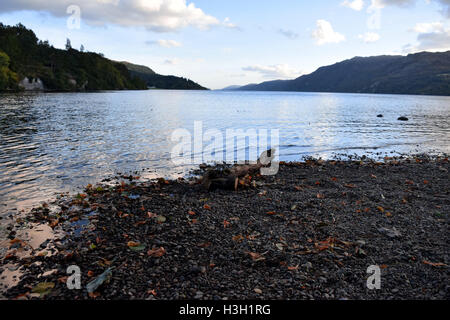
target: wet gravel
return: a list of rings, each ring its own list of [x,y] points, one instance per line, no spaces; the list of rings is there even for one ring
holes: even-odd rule
[[[384,162],[366,161],[323,161],[311,160],[299,163],[281,163],[277,176],[253,176],[250,186],[243,186],[237,191],[218,190],[211,192],[204,190],[200,184],[187,180],[143,182],[131,176],[114,186],[88,186],[84,193],[71,197],[63,196],[56,202],[60,209],[52,210],[46,205],[31,211],[29,220],[49,223],[56,230],[67,231],[67,237],[54,243],[57,249],[21,260],[15,255],[22,245],[11,232],[11,248],[0,264],[18,263],[24,273],[19,284],[3,293],[7,298],[34,299],[194,299],[223,300],[246,299],[450,299],[449,264],[449,163],[447,158],[429,159],[388,159]],[[81,271],[81,290],[69,290],[66,285],[67,267],[77,265]],[[368,268],[371,264],[379,266],[381,271],[381,289],[372,291],[367,288]],[[111,267],[112,276],[90,295],[86,290],[86,285]],[[51,283],[50,289],[44,293],[35,287],[40,283]],[[42,275],[51,269],[54,273]]]

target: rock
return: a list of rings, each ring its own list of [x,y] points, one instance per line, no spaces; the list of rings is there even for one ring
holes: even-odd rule
[[[379,232],[382,233],[391,238],[394,238],[401,237],[401,233],[394,227],[391,229],[385,228],[383,227],[378,229]]]
[[[406,121],[410,120],[406,117],[402,117],[404,116],[400,117],[397,119],[400,121]]]
[[[312,268],[313,267],[311,262],[307,262],[301,266],[305,268],[308,270]]]
[[[256,288],[255,287],[254,292],[258,294],[262,294],[262,290],[258,288]]]
[[[359,247],[364,247],[366,244],[367,243],[363,240],[357,240],[356,243]]]
[[[382,118],[384,116],[382,114],[378,114],[377,116],[378,118]]]

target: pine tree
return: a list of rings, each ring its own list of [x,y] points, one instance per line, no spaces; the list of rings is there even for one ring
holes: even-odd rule
[[[66,45],[66,50],[68,50],[72,49],[72,47],[70,39],[67,38]]]

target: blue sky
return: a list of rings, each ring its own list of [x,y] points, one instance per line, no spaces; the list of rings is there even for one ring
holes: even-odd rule
[[[74,48],[79,48],[82,43],[88,51],[102,52],[107,58],[147,65],[159,73],[188,77],[201,84],[213,89],[277,79],[290,79],[313,71],[319,67],[357,56],[366,56],[386,54],[405,54],[421,51],[450,51],[450,0],[326,0],[311,1],[289,0],[272,1],[260,0],[89,0],[56,1],[29,0],[3,0],[0,4],[0,22],[11,25],[21,23],[34,30],[40,39],[47,40],[56,47],[63,48],[68,37]],[[65,11],[69,5],[76,5],[80,10],[80,28],[68,27],[67,22],[72,16]]]

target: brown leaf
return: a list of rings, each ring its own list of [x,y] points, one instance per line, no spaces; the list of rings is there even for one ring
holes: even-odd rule
[[[211,207],[207,204],[205,204],[204,207],[204,209],[209,210],[211,210]]]
[[[226,220],[223,221],[224,228],[226,228],[230,227],[231,223]]]
[[[442,263],[435,263],[425,260],[423,260],[423,263],[435,267],[447,266],[446,264]]]
[[[148,251],[147,254],[152,257],[159,257],[163,256],[166,252],[166,250],[162,247],[158,248],[155,248]]]
[[[140,243],[132,241],[130,241],[127,243],[128,247],[136,247],[140,246]]]
[[[57,219],[53,220],[52,220],[49,225],[52,229],[54,228],[59,224],[59,220]]]
[[[196,213],[193,211],[188,211],[188,214],[192,216],[194,216]]]
[[[269,215],[276,215],[276,212],[272,211],[266,213]]]
[[[299,269],[299,265],[295,265],[297,266],[289,266],[288,269],[290,271],[297,271]]]
[[[232,239],[232,240],[236,242],[240,242],[244,240],[245,238],[241,235],[235,235],[237,236],[233,236]]]
[[[261,261],[265,260],[265,256],[264,258],[261,254],[252,252],[247,252],[247,254],[249,254],[253,261]]]
[[[317,196],[318,199],[324,199],[325,197],[325,195],[323,194],[318,193]]]

